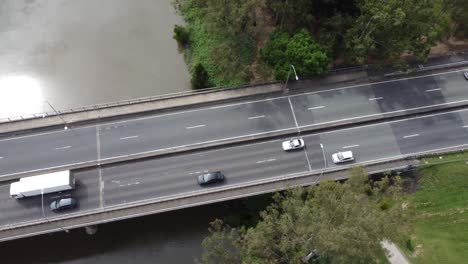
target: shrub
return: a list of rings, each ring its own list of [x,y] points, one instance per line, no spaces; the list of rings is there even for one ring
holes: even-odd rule
[[[192,71],[191,84],[194,90],[195,89],[199,89],[206,88],[211,86],[209,79],[209,76],[207,72],[202,64],[198,63],[194,67]]]
[[[173,37],[179,44],[180,45],[185,47],[188,46],[190,39],[190,35],[188,30],[184,27],[179,25],[175,25],[174,29],[174,33]]]

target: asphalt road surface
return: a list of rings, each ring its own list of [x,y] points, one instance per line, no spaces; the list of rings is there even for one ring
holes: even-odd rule
[[[160,150],[168,148],[204,143],[245,136],[283,130],[296,127],[305,127],[368,116],[377,116],[386,113],[437,105],[443,105],[468,99],[468,83],[463,77],[462,72],[447,73],[375,84],[354,86],[257,101],[229,104],[152,116],[90,126],[10,138],[0,139],[0,176],[18,173],[70,165],[79,163]]]
[[[468,110],[464,110],[441,114],[339,130],[318,134],[303,136],[307,147],[303,150],[284,152],[281,147],[282,140],[275,140],[246,145],[170,157],[150,159],[141,161],[103,167],[102,169],[82,170],[75,173],[78,183],[76,190],[64,194],[70,194],[80,199],[80,208],[62,213],[85,211],[92,208],[103,208],[133,202],[205,190],[298,173],[310,170],[321,170],[325,167],[346,166],[359,163],[442,149],[457,146],[468,145]],[[16,200],[9,197],[8,192],[9,184],[2,184],[0,188],[0,226],[43,218],[41,197],[33,197]],[[196,175],[209,171],[221,170],[226,175],[226,181],[222,184],[206,187],[197,186]],[[352,164],[334,165],[330,157],[334,152],[352,150],[356,159]],[[49,194],[44,197],[45,214],[49,219],[55,215],[48,208],[50,201],[59,194]]]

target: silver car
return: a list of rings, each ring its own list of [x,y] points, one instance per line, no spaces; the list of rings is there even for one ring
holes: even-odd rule
[[[354,161],[354,159],[352,151],[345,151],[343,152],[339,152],[335,153],[332,155],[332,159],[335,164],[343,163],[347,162]]]
[[[287,141],[285,141],[282,143],[282,147],[284,151],[288,151],[300,149],[304,148],[305,144],[304,140],[302,139],[291,139]]]

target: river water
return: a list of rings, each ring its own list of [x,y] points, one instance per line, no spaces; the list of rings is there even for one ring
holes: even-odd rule
[[[101,225],[98,227],[98,231],[94,236],[86,235],[83,229],[72,230],[68,233],[57,233],[2,243],[0,245],[0,264],[22,264],[51,263],[76,264],[125,264],[129,263],[136,264],[178,264],[193,263],[195,258],[200,258],[202,250],[201,245],[202,240],[207,234],[208,223],[228,212],[223,205],[214,205],[192,208],[124,221]]]
[[[172,36],[173,24],[181,24],[182,20],[175,12],[169,0],[3,0],[0,3],[0,118],[35,113],[52,110],[47,102],[57,109],[66,109],[74,107],[154,95],[184,91],[189,89],[189,76],[187,68]]]

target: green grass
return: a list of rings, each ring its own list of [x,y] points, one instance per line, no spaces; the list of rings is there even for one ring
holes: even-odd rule
[[[468,257],[468,166],[466,163],[468,157],[468,153],[458,153],[442,156],[438,156],[424,159],[425,166],[418,171],[423,175],[419,182],[420,190],[413,194],[411,198],[416,208],[416,212],[415,227],[413,239],[415,250],[412,252],[406,251],[409,258],[413,263],[467,263]]]

